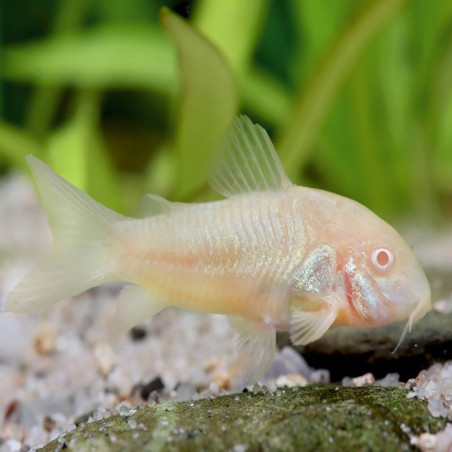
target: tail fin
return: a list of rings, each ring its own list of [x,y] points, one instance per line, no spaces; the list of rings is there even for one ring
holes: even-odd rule
[[[26,158],[34,176],[53,235],[53,245],[49,251],[6,297],[4,310],[16,312],[25,312],[41,308],[114,279],[109,247],[113,239],[113,224],[124,217],[119,214],[103,206],[59,176],[40,160],[30,155]]]

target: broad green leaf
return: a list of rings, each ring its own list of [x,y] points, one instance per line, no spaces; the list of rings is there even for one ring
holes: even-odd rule
[[[346,28],[333,44],[322,63],[313,74],[309,82],[297,95],[290,120],[282,126],[277,142],[277,148],[288,171],[292,176],[296,175],[301,167],[306,161],[312,146],[316,139],[339,89],[353,67],[355,62],[367,45],[384,26],[396,15],[407,0],[375,0],[359,17]]]
[[[182,89],[177,118],[175,143],[178,159],[178,185],[176,194],[179,199],[186,197],[200,189],[206,182],[210,161],[210,157],[217,143],[226,129],[236,112],[238,103],[235,83],[228,67],[221,55],[211,43],[183,19],[167,10],[163,9],[161,15],[162,24],[176,44],[179,57]]]
[[[268,4],[268,0],[199,0],[196,4],[193,17],[193,24],[198,29],[215,44],[233,67],[240,73],[249,66],[250,59],[254,50]]]
[[[0,157],[15,166],[20,167],[25,167],[25,155],[31,154],[38,158],[42,158],[42,147],[38,142],[22,130],[14,126],[0,121]]]
[[[176,87],[176,63],[170,42],[161,30],[151,25],[129,25],[101,26],[91,30],[51,38],[38,42],[13,46],[6,48],[3,57],[3,66],[0,71],[5,77],[19,81],[33,83],[64,85],[68,84],[83,88],[149,88],[166,94],[173,93]]]
[[[117,175],[110,161],[107,157],[102,137],[97,127],[98,100],[93,93],[81,93],[74,118],[57,130],[49,137],[46,148],[47,161],[55,171],[81,189],[87,192],[97,200],[116,210],[122,210],[120,186]]]

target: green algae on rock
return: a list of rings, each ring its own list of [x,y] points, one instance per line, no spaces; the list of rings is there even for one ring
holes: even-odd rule
[[[434,433],[444,428],[447,421],[430,417],[426,402],[406,398],[408,391],[403,389],[375,387],[349,388],[330,386],[311,386],[299,388],[285,388],[273,393],[264,392],[236,394],[191,402],[165,403],[132,411],[130,416],[126,413],[83,425],[45,446],[41,452],[68,451],[104,451],[143,450],[188,451],[192,450],[207,451],[211,450],[220,451],[240,450],[247,451],[299,451],[301,446],[304,451],[318,450],[370,450],[374,451],[411,450],[410,437],[427,431]]]

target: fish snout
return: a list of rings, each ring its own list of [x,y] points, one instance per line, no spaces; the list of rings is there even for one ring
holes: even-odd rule
[[[396,314],[399,320],[403,320],[409,317],[409,323],[412,325],[422,318],[431,308],[432,304],[431,299],[431,291],[429,282],[424,272],[420,266],[417,266],[402,280],[400,290],[397,291],[397,295],[395,298],[397,308],[399,312]],[[391,296],[387,298],[391,300]]]

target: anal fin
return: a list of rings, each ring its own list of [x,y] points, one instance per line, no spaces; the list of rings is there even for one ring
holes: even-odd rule
[[[290,335],[292,343],[296,346],[301,345],[305,345],[318,339],[325,334],[328,329],[330,328],[337,316],[337,312],[332,309],[326,308],[314,311],[304,311],[295,307],[293,307],[291,311],[290,322]]]
[[[167,307],[166,303],[155,299],[139,286],[131,285],[126,285],[123,289],[120,294],[116,312],[113,318],[113,326],[116,332],[123,332],[144,321],[148,318]]]
[[[239,335],[237,342],[238,347],[237,372],[240,377],[240,383],[245,386],[257,382],[264,374],[272,364],[276,347],[276,333],[274,328],[259,322],[246,320],[239,317],[230,317],[229,320],[232,326]]]

